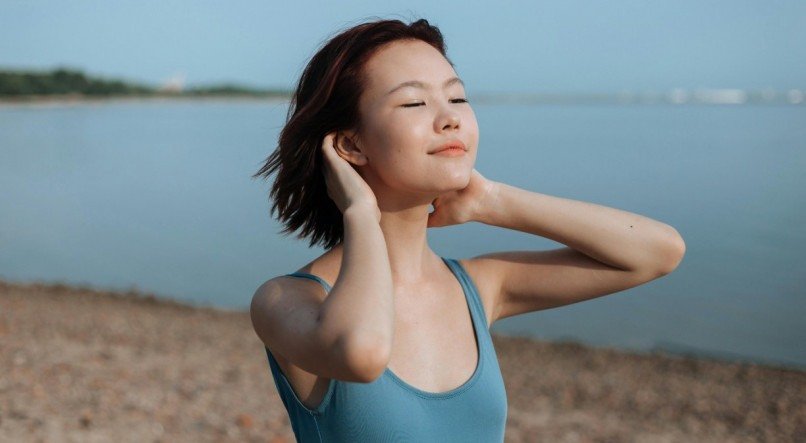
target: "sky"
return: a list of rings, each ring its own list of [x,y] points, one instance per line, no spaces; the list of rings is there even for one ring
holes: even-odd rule
[[[675,88],[806,89],[806,1],[678,0],[674,2],[619,0],[609,2],[570,0],[509,2],[439,1],[245,1],[165,0],[67,1],[3,0],[0,4],[0,69],[50,69],[60,66],[81,69],[87,74],[161,85],[173,78],[183,78],[187,86],[229,82],[258,87],[292,89],[309,59],[328,38],[355,24],[385,17],[409,22],[422,17],[439,27],[446,40],[449,54],[469,93],[522,92],[582,93],[586,92],[665,91]]]

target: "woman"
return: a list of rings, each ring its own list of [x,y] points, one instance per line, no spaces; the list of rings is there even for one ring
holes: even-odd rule
[[[684,243],[674,228],[642,216],[598,205],[531,192],[487,179],[474,169],[479,137],[477,122],[438,29],[422,19],[408,25],[393,19],[360,24],[334,37],[316,53],[301,75],[277,149],[255,176],[277,174],[271,193],[287,233],[302,228],[301,236],[323,244],[327,252],[293,273],[273,278],[257,289],[250,308],[254,329],[265,345],[271,372],[298,441],[418,441],[502,442],[507,412],[506,393],[488,329],[497,319],[574,303],[637,286],[673,271],[684,254]],[[438,256],[428,245],[426,229],[474,221],[539,235],[568,245],[556,250],[497,252],[459,260]]]

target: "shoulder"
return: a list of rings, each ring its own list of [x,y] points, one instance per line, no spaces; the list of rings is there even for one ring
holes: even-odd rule
[[[474,284],[483,303],[488,322],[488,325],[492,325],[498,318],[498,314],[500,310],[500,273],[492,261],[484,258],[477,257],[469,258],[455,259],[464,269]]]
[[[309,278],[300,278],[288,275],[289,273],[275,276],[261,284],[256,290],[253,296],[253,300],[256,298],[261,298],[267,300],[286,294],[296,294],[306,299],[319,300],[325,298],[320,296],[322,285],[318,282]],[[305,271],[293,271],[296,272],[309,273]]]
[[[322,285],[316,281],[306,278],[298,278],[289,276],[286,274],[280,274],[273,277],[262,283],[255,291],[252,297],[250,309],[253,313],[274,307],[300,303],[307,304],[321,303],[324,299],[326,295],[322,289]]]
[[[277,275],[264,282],[255,293],[270,293],[271,291],[296,290],[302,289],[307,290],[322,285],[308,278],[297,278],[288,274],[300,273],[312,275],[320,278],[328,284],[332,285],[339,273],[338,267],[334,267],[333,261],[327,252],[292,271],[290,270],[283,274]]]

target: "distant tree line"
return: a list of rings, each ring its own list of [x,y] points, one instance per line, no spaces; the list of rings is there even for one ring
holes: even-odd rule
[[[71,94],[80,94],[92,96],[100,96],[118,94],[147,94],[155,92],[155,89],[145,86],[129,84],[122,81],[97,79],[89,78],[81,72],[64,69],[58,69],[50,72],[0,71],[0,95],[9,96]]]
[[[263,90],[228,84],[188,88],[182,91],[166,91],[150,86],[122,81],[89,77],[80,71],[62,68],[44,72],[0,70],[0,98],[4,97],[8,98],[32,96],[53,95],[80,95],[93,97],[116,96],[205,96],[209,95],[220,96],[231,96],[235,95],[248,96],[263,96],[288,97],[290,92],[281,90]]]

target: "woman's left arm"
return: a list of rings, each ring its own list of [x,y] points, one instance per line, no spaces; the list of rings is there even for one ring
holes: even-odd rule
[[[473,220],[486,224],[538,235],[566,245],[602,263],[621,270],[649,274],[664,275],[675,269],[684,255],[685,247],[683,239],[672,226],[641,215],[605,206],[528,191],[503,183],[491,182],[492,188],[487,197],[487,203],[478,205]]]
[[[494,288],[495,307],[494,320],[520,314],[579,302],[634,287],[672,272],[685,254],[685,243],[677,231],[671,226],[637,214],[605,206],[528,191],[504,183],[489,181],[475,171],[466,195],[448,196],[445,205],[472,209],[466,215],[469,220],[542,236],[568,246],[551,250],[493,252],[462,261],[486,280],[485,287]]]

